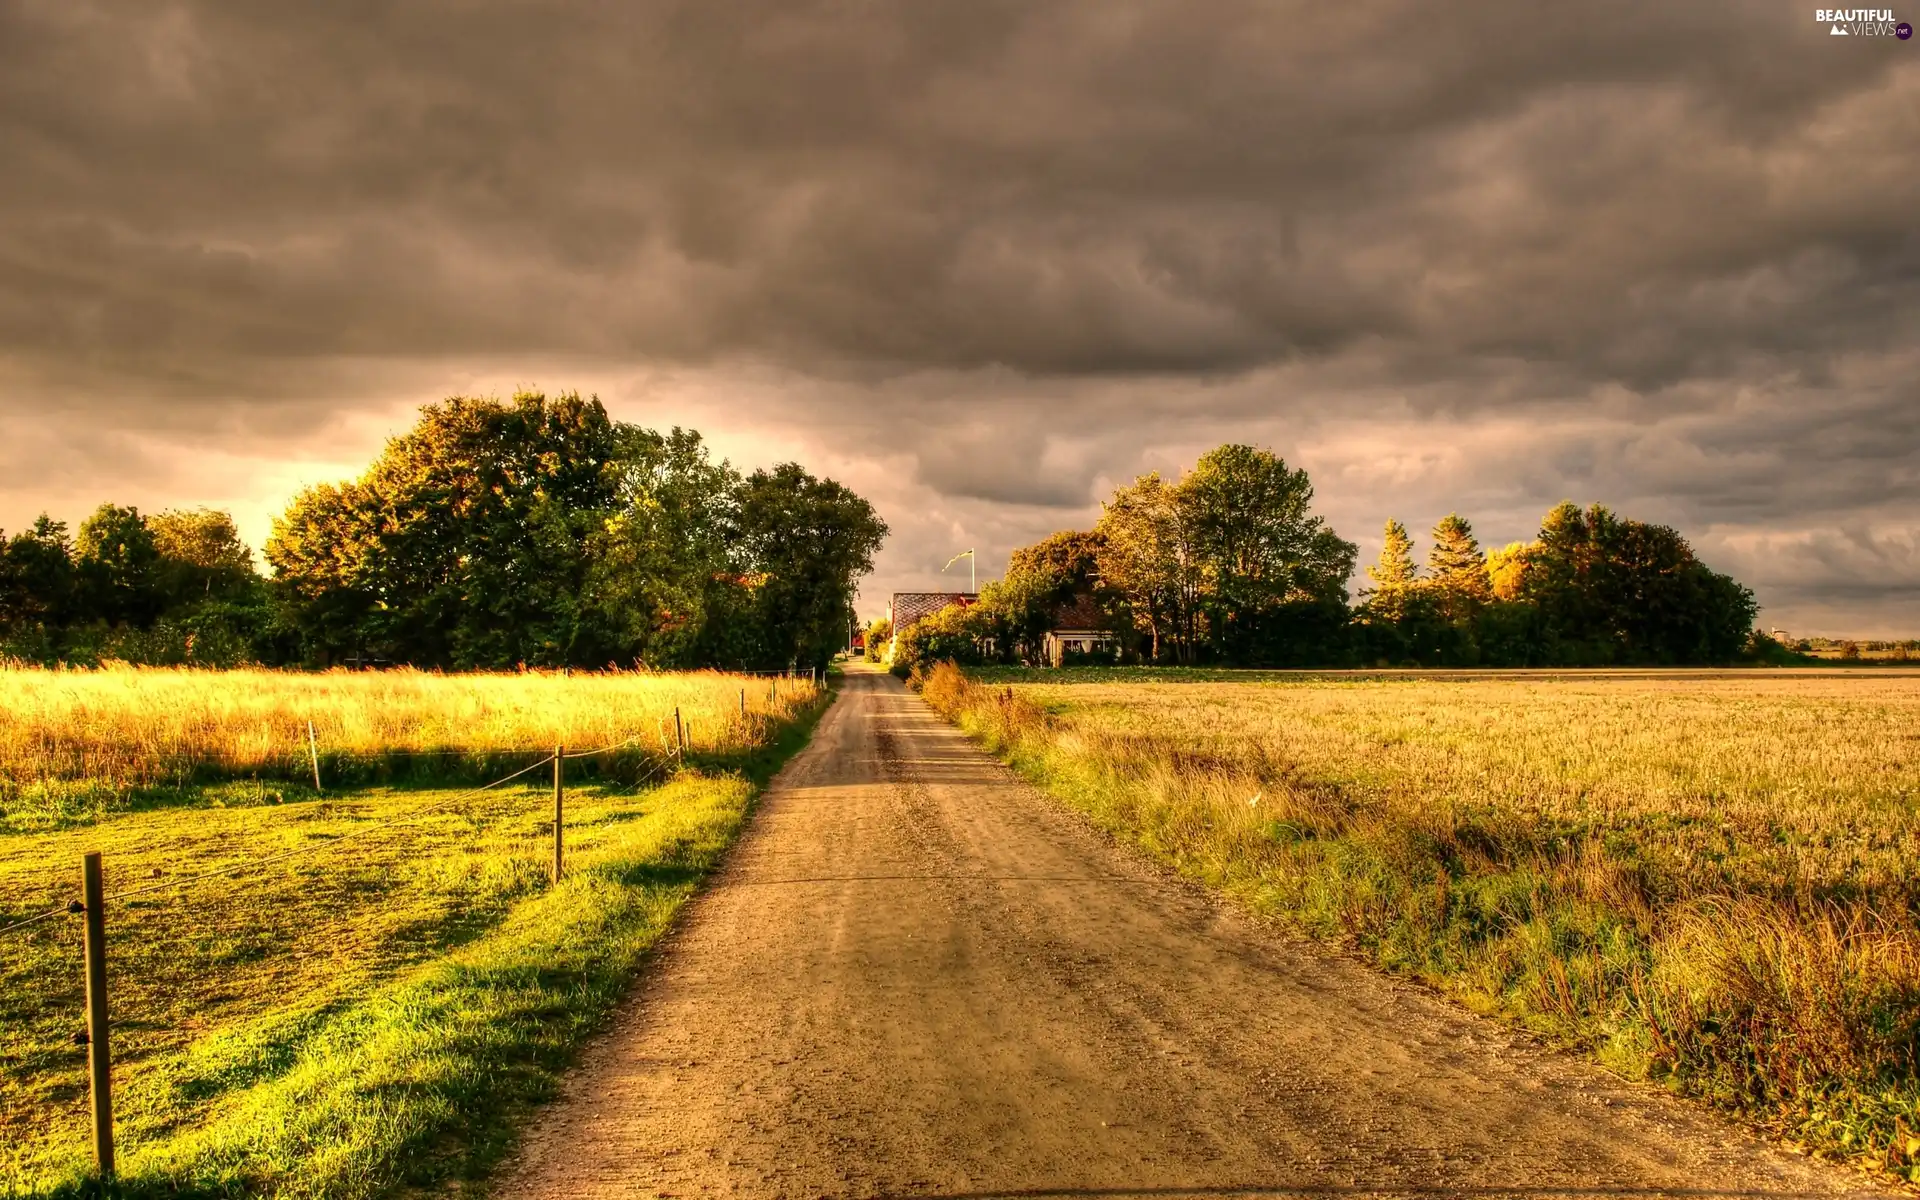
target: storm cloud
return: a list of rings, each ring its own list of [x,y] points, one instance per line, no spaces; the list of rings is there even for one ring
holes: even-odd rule
[[[15,528],[44,507],[71,520],[99,501],[229,504],[255,539],[295,487],[355,471],[418,405],[454,392],[582,389],[629,419],[697,426],[742,464],[795,456],[872,496],[895,530],[863,607],[898,586],[929,586],[954,551],[976,545],[988,576],[1014,545],[1093,518],[1107,488],[1230,439],[1268,445],[1310,470],[1335,528],[1366,545],[1389,515],[1420,527],[1457,508],[1493,542],[1525,537],[1552,502],[1596,500],[1685,529],[1711,563],[1752,582],[1774,624],[1860,634],[1920,629],[1920,44],[1831,34],[1808,9],[1781,4],[1126,3],[343,3],[289,6],[0,0],[0,522]]]

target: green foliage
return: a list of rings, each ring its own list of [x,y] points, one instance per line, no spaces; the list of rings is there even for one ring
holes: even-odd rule
[[[855,579],[872,570],[872,557],[886,537],[887,527],[866,501],[835,481],[817,479],[790,462],[749,476],[740,492],[740,539],[750,565],[765,578],[758,597],[758,611],[770,662],[823,668],[844,644],[851,621]]]
[[[426,408],[414,430],[394,440],[361,480],[308,490],[278,520],[266,553],[286,591],[309,658],[322,662],[362,656],[453,668],[628,664],[754,666],[823,665],[844,642],[854,584],[887,531],[866,502],[832,480],[819,480],[791,462],[743,479],[727,463],[713,463],[697,433],[677,429],[665,435],[611,421],[597,400],[523,393],[507,403],[459,398]]]
[[[1003,634],[1003,627],[991,607],[983,603],[969,605],[953,604],[917,621],[895,635],[891,670],[902,677],[941,662],[953,662],[970,665],[988,661],[993,640]]]
[[[791,463],[745,477],[710,456],[698,433],[677,429],[665,434],[612,421],[597,400],[523,393],[506,403],[457,397],[425,408],[414,428],[393,439],[359,479],[306,489],[277,520],[264,553],[275,579],[261,579],[229,515],[204,509],[143,516],[134,509],[103,505],[73,539],[48,517],[0,545],[0,655],[41,662],[195,664],[384,662],[457,669],[535,666],[822,667],[844,643],[855,580],[868,570],[887,529],[864,499]]]
[[[104,505],[83,523],[78,540],[69,541],[63,525],[43,515],[30,530],[0,541],[0,657],[36,662],[96,665],[108,659],[153,664],[229,666],[274,656],[276,630],[267,585],[253,570],[250,553],[227,514],[208,510],[163,512],[147,518],[134,509]]]
[[[1684,538],[1671,528],[1620,518],[1599,504],[1583,511],[1565,502],[1546,514],[1537,542],[1528,549],[1516,588],[1517,598],[1533,604],[1540,613],[1544,655],[1552,661],[1596,665],[1717,663],[1735,661],[1747,646],[1757,608],[1750,590],[1700,563]]]
[[[75,571],[80,593],[79,606],[87,615],[106,624],[148,627],[158,616],[164,604],[159,585],[160,554],[151,531],[137,510],[105,503],[81,524],[75,544],[76,556]]]
[[[1313,493],[1308,477],[1268,451],[1231,443],[1208,453],[1177,483],[1169,484],[1153,473],[1118,491],[1107,505],[1095,533],[1101,536],[1097,559],[1101,581],[1121,598],[1150,660],[1192,663],[1204,657],[1261,663],[1291,657],[1306,630],[1325,609],[1345,607],[1345,584],[1352,570],[1355,550],[1309,511]]]
[[[1363,592],[1364,602],[1363,619],[1373,623],[1396,624],[1406,619],[1409,601],[1417,581],[1417,570],[1412,557],[1413,543],[1404,524],[1396,519],[1388,519],[1384,528],[1382,549],[1377,564],[1366,569],[1373,586]]]
[[[864,654],[865,660],[871,663],[879,663],[885,660],[893,634],[892,622],[883,616],[871,622],[863,630]]]
[[[1429,585],[1435,594],[1437,608],[1442,619],[1455,624],[1472,621],[1493,595],[1487,562],[1468,521],[1457,514],[1450,514],[1437,523],[1432,533],[1434,544],[1429,556]]]
[[[997,616],[1004,633],[1000,646],[1005,658],[1038,659],[1043,636],[1053,625],[1057,611],[1086,596],[1117,625],[1125,620],[1114,612],[1121,604],[1113,589],[1101,585],[1099,559],[1106,541],[1101,534],[1063,530],[1034,545],[1013,551],[1005,578],[982,589],[981,604]]]

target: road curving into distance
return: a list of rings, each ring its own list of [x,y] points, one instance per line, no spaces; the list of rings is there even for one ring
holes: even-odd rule
[[[689,908],[609,1033],[596,1043],[495,1186],[506,1197],[921,1197],[1446,1196],[1770,1197],[1878,1194],[1863,1178],[1779,1151],[1710,1114],[1562,1055],[1321,947],[1263,927],[1124,850],[980,752],[889,675],[855,670],[809,745],[779,776],[730,861]]]

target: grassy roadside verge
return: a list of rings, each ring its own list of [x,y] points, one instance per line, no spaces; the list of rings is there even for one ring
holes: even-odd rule
[[[1714,762],[1672,795],[1648,742],[1664,738],[1677,757],[1699,757],[1724,727],[1656,724],[1679,703],[1745,732],[1717,752],[1729,760],[1762,756],[1772,736],[1753,733],[1793,714],[1763,697],[1674,696],[1647,692],[1501,693],[1455,684],[1224,686],[1212,692],[1137,680],[1085,686],[989,687],[943,667],[921,682],[928,703],[1023,774],[1122,840],[1258,911],[1350,946],[1380,964],[1596,1057],[1625,1076],[1650,1078],[1748,1117],[1808,1149],[1904,1180],[1920,1175],[1920,936],[1915,929],[1909,709],[1890,705],[1875,728],[1848,728],[1845,704],[1796,710],[1813,723],[1808,749],[1753,764],[1749,776]]]
[[[232,878],[157,892],[110,910],[121,1195],[371,1197],[418,1189],[480,1191],[530,1107],[551,1096],[562,1073],[626,991],[647,952],[742,828],[760,788],[806,740],[828,701],[824,698],[770,731],[766,743],[643,791],[591,784],[568,793],[569,874],[557,888],[543,879],[551,828],[541,788],[482,794],[421,821]],[[57,919],[0,945],[0,1195],[85,1195],[85,1100],[81,1053],[70,1039],[80,1009],[73,928]],[[436,803],[446,792],[375,790],[301,804],[130,813],[92,828],[0,839],[0,912],[27,912],[66,885],[79,850],[99,848],[127,884],[170,869],[186,846],[215,857],[268,853]]]

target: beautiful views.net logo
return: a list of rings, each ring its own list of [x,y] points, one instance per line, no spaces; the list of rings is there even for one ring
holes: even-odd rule
[[[1912,25],[1905,21],[1896,21],[1892,9],[1816,9],[1816,22],[1831,26],[1830,36],[1893,36],[1905,41],[1912,36]]]

